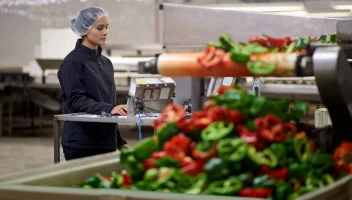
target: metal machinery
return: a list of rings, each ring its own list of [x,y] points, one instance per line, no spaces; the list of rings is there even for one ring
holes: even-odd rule
[[[129,97],[127,103],[127,117],[134,117],[138,115],[153,117],[158,117],[164,108],[169,104],[173,102],[174,93],[176,84],[171,78],[139,78],[135,79],[132,79],[130,84]]]
[[[299,37],[312,36],[337,32],[337,36],[339,45],[313,44],[307,47],[305,56],[297,56],[295,59],[296,65],[289,77],[295,77],[314,76],[319,93],[323,102],[329,111],[334,131],[333,141],[334,145],[339,144],[341,140],[352,140],[352,135],[348,134],[352,129],[352,95],[350,91],[352,83],[351,77],[352,73],[351,65],[349,64],[348,59],[352,59],[352,45],[342,45],[352,40],[352,21],[350,20],[315,18],[269,15],[265,14],[219,10],[190,6],[167,4],[163,4],[160,8],[166,13],[163,17],[164,35],[164,43],[166,49],[171,49],[181,45],[195,46],[198,48],[201,43],[205,44],[211,40],[216,40],[221,34],[228,33],[237,41],[246,41],[249,37],[257,35],[266,34],[276,36],[284,36],[289,35],[293,37]],[[192,62],[188,56],[184,57],[177,57],[177,54],[164,53],[155,57],[155,59],[140,65],[139,73],[147,73],[160,74],[164,76],[179,77],[192,76],[192,111],[200,110],[203,102],[204,93],[202,89],[204,80],[200,77],[216,76],[214,77],[225,77],[232,76],[231,71],[225,70],[216,74],[213,74],[209,72],[199,73],[192,72]],[[276,29],[270,28],[273,24],[281,24]],[[188,65],[186,70],[185,66],[180,66],[181,63]],[[214,19],[223,19],[223,23]],[[186,30],[181,33],[175,30]],[[205,33],[199,36],[199,32]],[[240,20],[229,20],[231,19],[242,19]],[[241,30],[236,28],[241,26]],[[178,14],[183,13],[182,17]]]

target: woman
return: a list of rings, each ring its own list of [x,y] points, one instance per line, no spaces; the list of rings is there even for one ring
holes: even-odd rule
[[[80,11],[78,15],[71,21],[71,27],[74,32],[83,38],[77,40],[75,49],[66,56],[58,72],[58,76],[62,90],[62,97],[65,113],[77,113],[82,112],[99,115],[103,112],[126,116],[126,105],[115,105],[116,101],[116,89],[114,81],[114,73],[113,66],[110,60],[101,54],[102,49],[100,45],[105,45],[108,32],[108,17],[106,11],[100,8],[92,7]],[[117,124],[109,123],[66,122],[65,121],[62,141],[63,151],[66,160],[75,159],[110,152],[116,151],[116,149],[126,148],[126,142],[120,135]]]

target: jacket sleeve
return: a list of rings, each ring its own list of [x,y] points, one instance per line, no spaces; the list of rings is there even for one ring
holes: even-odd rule
[[[102,111],[109,113],[114,107],[114,105],[102,102],[98,102],[86,96],[86,92],[84,87],[82,83],[83,78],[82,67],[83,64],[79,61],[66,60],[62,63],[58,73],[58,78],[63,92],[66,96],[67,100],[67,105],[76,112],[85,112],[91,114],[95,114],[100,115]]]

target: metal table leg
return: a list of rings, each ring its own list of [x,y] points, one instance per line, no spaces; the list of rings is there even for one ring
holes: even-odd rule
[[[3,122],[3,104],[4,98],[3,100],[3,96],[0,92],[0,136],[2,136],[3,126],[2,128]]]
[[[11,136],[12,134],[12,118],[13,106],[13,102],[10,101],[9,104],[9,110],[8,125],[8,135]]]
[[[258,77],[254,77],[253,80],[253,86],[252,84],[253,91],[255,91],[257,96],[260,96],[260,78]]]
[[[192,112],[194,112],[202,110],[202,108],[203,102],[202,102],[204,94],[204,79],[202,78],[192,78],[191,85],[192,96],[191,97],[192,108]]]
[[[53,127],[54,131],[53,129],[54,143],[54,163],[56,163],[60,162],[60,145],[59,130],[60,130],[59,126],[59,122],[58,120],[54,118],[53,125]]]

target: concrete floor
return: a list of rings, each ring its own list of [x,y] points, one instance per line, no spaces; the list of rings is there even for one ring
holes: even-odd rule
[[[34,132],[34,136],[29,137],[25,130],[14,130],[11,137],[7,136],[0,137],[0,176],[4,174],[13,173],[27,169],[31,169],[43,166],[53,164],[53,153],[54,151],[53,146],[52,127],[48,127],[41,130],[36,129]],[[120,130],[124,139],[128,141],[128,147],[133,147],[138,141],[138,134],[134,127],[129,126],[126,127],[120,126]],[[147,137],[153,134],[150,129],[151,128],[147,127],[142,130],[143,137]],[[65,162],[61,147],[61,161]],[[31,131],[31,135],[33,135],[33,131]]]

